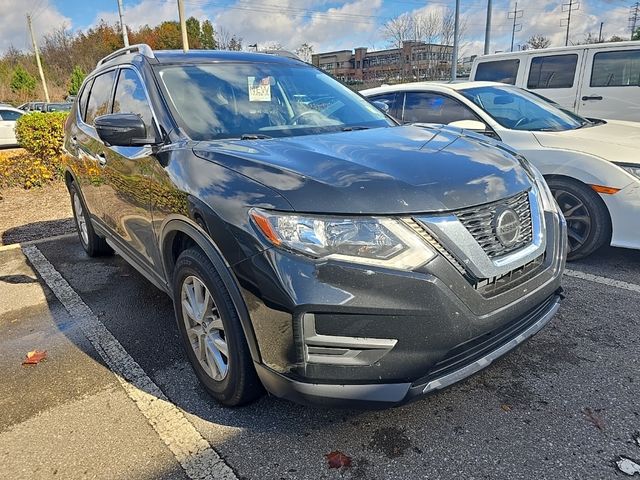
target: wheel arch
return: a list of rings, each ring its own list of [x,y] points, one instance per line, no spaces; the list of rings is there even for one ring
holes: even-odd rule
[[[223,256],[219,248],[208,234],[195,220],[175,215],[168,217],[162,225],[159,244],[165,277],[167,285],[171,285],[176,261],[179,255],[183,250],[192,246],[196,246],[202,250],[217,271],[229,293],[240,320],[242,328],[246,338],[253,361],[260,362],[259,348],[248,311],[237,280],[230,266]],[[169,294],[172,295],[172,289],[168,287]]]

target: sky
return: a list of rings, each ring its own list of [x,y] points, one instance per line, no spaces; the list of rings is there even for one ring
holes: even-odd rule
[[[187,16],[195,16],[201,20],[210,19],[216,27],[221,27],[243,38],[243,45],[255,44],[266,45],[278,43],[292,50],[304,42],[310,43],[316,52],[353,48],[359,46],[377,49],[389,47],[382,34],[382,25],[388,20],[405,12],[430,12],[454,7],[455,2],[442,0],[427,1],[419,0],[184,0]],[[118,21],[117,0],[0,0],[0,53],[12,45],[20,49],[30,49],[26,18],[26,14],[31,13],[38,40],[62,26],[74,31],[85,30],[103,19],[111,24]],[[581,42],[589,32],[597,37],[600,23],[604,21],[603,36],[607,38],[615,34],[628,38],[630,34],[628,17],[631,0],[581,0],[572,15],[570,38],[571,42]],[[562,5],[570,0],[519,0],[517,9],[522,11],[522,17],[517,20],[522,29],[515,34],[515,45],[524,44],[531,35],[540,34],[550,38],[553,46],[564,45],[566,30],[560,22],[567,17]],[[178,20],[177,0],[123,0],[125,22],[135,29],[145,24],[154,25],[166,20]],[[461,56],[482,53],[483,48],[487,0],[461,0],[461,15],[466,26],[461,45]],[[501,51],[510,49],[512,20],[508,19],[507,12],[514,9],[514,0],[493,0],[493,23],[491,51]]]

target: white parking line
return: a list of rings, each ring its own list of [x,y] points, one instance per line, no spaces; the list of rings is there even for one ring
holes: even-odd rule
[[[595,275],[575,270],[565,269],[564,274],[568,276],[585,280],[597,283],[622,289],[640,293],[640,285],[630,283],[605,277]]]
[[[69,313],[79,324],[83,332],[112,371],[128,395],[132,399],[162,440],[172,452],[190,479],[197,480],[237,480],[237,476],[189,421],[181,410],[171,403],[164,394],[85,303],[35,245],[23,247],[23,252],[51,290]]]

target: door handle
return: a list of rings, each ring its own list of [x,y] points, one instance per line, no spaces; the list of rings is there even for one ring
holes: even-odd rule
[[[603,97],[599,95],[594,95],[590,96],[583,96],[582,99],[583,101],[594,100],[603,100]]]
[[[100,165],[104,167],[106,165],[107,161],[106,157],[104,153],[100,153],[99,155],[98,153],[98,160]]]

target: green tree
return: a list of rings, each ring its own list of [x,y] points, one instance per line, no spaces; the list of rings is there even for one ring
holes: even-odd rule
[[[69,90],[68,91],[69,95],[77,95],[79,90],[86,75],[86,74],[80,66],[76,65],[73,69],[71,74]]]
[[[202,48],[201,43],[201,29],[199,20],[192,16],[187,19],[186,22],[187,38],[188,36],[189,45],[191,48],[198,49]]]
[[[241,51],[242,49],[242,37],[236,37],[234,34],[228,44],[228,50],[235,51]]]
[[[632,40],[640,40],[640,27],[638,27],[635,31],[632,36]]]
[[[212,24],[209,20],[205,20],[202,24],[201,31],[201,45],[203,49],[216,49],[217,47],[214,29]]]
[[[608,39],[608,42],[621,42],[625,40],[625,39],[617,35],[614,35]]]
[[[19,65],[14,69],[10,87],[13,93],[22,95],[27,94],[31,94],[35,91],[36,83],[36,79],[31,75],[20,65]]]
[[[154,32],[156,36],[155,48],[160,49],[182,49],[182,40],[180,26],[177,21],[166,21],[155,27]]]

